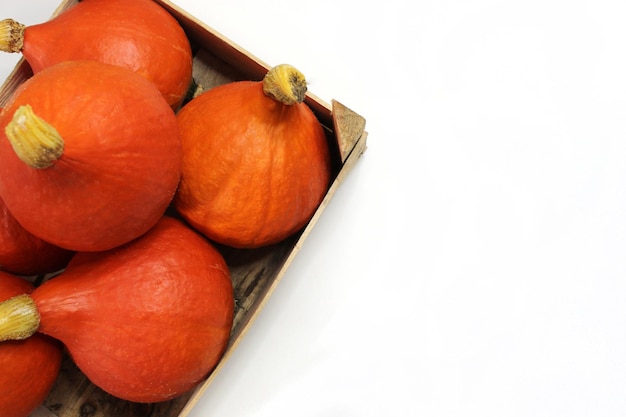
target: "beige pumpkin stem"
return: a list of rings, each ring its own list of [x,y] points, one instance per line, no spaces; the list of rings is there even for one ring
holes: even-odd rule
[[[62,138],[55,128],[34,113],[31,105],[23,105],[16,110],[11,121],[7,125],[5,129],[5,133],[15,152],[21,160],[32,168],[41,169],[52,166],[55,161],[60,158],[63,153],[64,147],[64,142]]]
[[[0,342],[10,340],[20,340],[25,339],[31,336],[38,330],[40,322],[40,316],[34,301],[28,294],[21,294],[13,297],[0,303]]]
[[[280,64],[270,69],[263,80],[263,90],[265,94],[287,105],[292,105],[303,101],[307,91],[307,83],[305,77],[299,70],[288,64]]]
[[[24,37],[25,25],[22,24],[12,19],[5,19],[0,21],[0,51],[4,52],[15,53],[19,52],[22,50],[24,42]]]

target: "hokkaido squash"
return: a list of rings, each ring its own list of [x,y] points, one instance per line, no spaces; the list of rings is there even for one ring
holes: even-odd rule
[[[329,146],[323,129],[310,108],[303,102],[307,88],[304,76],[291,65],[280,65],[271,69],[262,81],[238,81],[216,87],[201,94],[186,104],[178,113],[183,149],[183,170],[179,190],[173,201],[177,211],[195,228],[216,242],[240,248],[251,248],[268,245],[282,240],[299,230],[306,224],[325,195],[331,174]]]
[[[51,389],[60,371],[62,355],[62,345],[56,340],[42,334],[36,334],[25,340],[0,342],[0,413],[0,417],[27,417],[43,402]],[[15,296],[31,293],[34,287],[26,280],[0,271],[0,300],[4,301]],[[0,329],[4,325],[0,323]]]
[[[153,84],[131,71],[121,67],[92,61],[68,61],[53,66],[39,72],[23,83],[10,99],[0,116],[0,195],[13,216],[30,233],[57,246],[73,251],[101,251],[123,244],[143,234],[159,220],[173,198],[181,173],[181,144],[175,115]]]
[[[229,269],[220,253],[206,239],[179,220],[164,216],[157,225],[142,237],[119,248],[101,253],[83,252],[77,254],[62,273],[45,282],[28,296],[14,298],[0,305],[0,319],[15,323],[12,334],[0,334],[0,338],[24,337],[36,330],[62,341],[77,365],[94,384],[116,397],[137,402],[158,402],[176,397],[198,384],[214,367],[222,355],[228,343],[233,320],[234,301]]]
[[[174,17],[152,0],[83,0],[49,21],[27,27],[11,19],[0,21],[0,50],[7,52],[21,52],[35,73],[59,62],[71,60],[94,60],[126,67],[135,71],[154,83],[172,107],[178,107],[192,82],[192,58],[191,47],[183,29]]]
[[[54,272],[63,268],[72,256],[73,252],[56,246],[44,241],[25,230],[9,212],[3,201],[0,197],[0,270],[19,275],[36,275]]]

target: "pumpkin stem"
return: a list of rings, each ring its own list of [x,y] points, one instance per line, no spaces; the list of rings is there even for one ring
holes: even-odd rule
[[[30,105],[23,105],[16,110],[12,119],[6,126],[5,131],[7,137],[18,157],[25,163],[33,168],[40,169],[50,167],[63,154],[64,146],[64,142],[62,138],[55,128],[34,113]]]
[[[299,70],[288,64],[280,64],[270,69],[263,80],[263,90],[265,94],[287,105],[292,105],[303,101],[307,90],[307,85],[305,77]]]
[[[21,294],[13,297],[0,303],[0,342],[10,340],[20,340],[25,339],[31,336],[38,330],[40,322],[40,316],[34,300],[28,294]]]
[[[23,49],[25,25],[22,24],[12,19],[5,19],[0,21],[0,51],[4,52],[15,53],[19,52]]]

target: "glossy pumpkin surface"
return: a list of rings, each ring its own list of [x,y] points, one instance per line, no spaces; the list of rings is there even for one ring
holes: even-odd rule
[[[308,221],[324,196],[330,180],[330,160],[328,144],[323,129],[313,113],[305,103],[286,104],[265,94],[263,82],[241,81],[216,87],[196,97],[183,107],[178,114],[183,150],[183,172],[180,187],[174,201],[175,207],[190,224],[214,241],[235,247],[250,248],[268,245],[282,240],[302,228]]]
[[[123,399],[139,402],[157,402],[175,397],[197,385],[217,363],[228,343],[233,319],[234,302],[229,270],[220,253],[203,237],[178,220],[165,216],[149,233],[123,247],[103,253],[78,253],[64,272],[41,285],[32,294],[41,318],[39,331],[63,341],[77,365],[93,383],[111,394]]]
[[[41,334],[36,334],[25,340],[0,342],[0,417],[27,417],[44,401],[59,373],[62,356],[62,345],[57,341]],[[33,286],[24,279],[0,272],[0,302],[17,295],[32,292]]]
[[[93,61],[71,61],[55,65],[36,74],[18,88],[0,115],[0,194],[9,210],[24,228],[39,238],[69,250],[96,251],[109,249],[140,236],[160,219],[173,197],[180,177],[181,165],[181,144],[175,115],[153,84],[127,69]],[[31,140],[34,129],[24,125],[21,115],[16,118],[16,111],[28,107],[63,139],[62,155],[53,157],[49,167],[35,169],[18,157],[15,150],[20,148],[10,142],[5,129],[11,123],[24,139]]]

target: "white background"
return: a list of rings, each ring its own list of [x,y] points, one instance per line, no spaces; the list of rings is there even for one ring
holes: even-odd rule
[[[366,2],[349,0],[313,1],[175,0],[178,5],[271,65],[289,61],[307,75],[312,92],[326,101],[337,99],[367,119],[368,149],[341,186],[266,307],[193,412],[191,417],[334,416],[348,417],[421,416],[619,417],[626,415],[626,5],[622,0],[529,0],[525,1],[437,0]],[[58,3],[52,0],[1,3],[0,13],[31,25],[49,17]],[[3,79],[18,58],[0,55]]]

